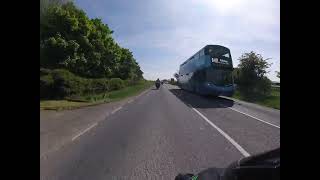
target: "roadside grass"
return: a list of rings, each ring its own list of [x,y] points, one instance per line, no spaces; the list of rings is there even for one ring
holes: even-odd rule
[[[123,88],[119,90],[109,92],[105,93],[90,95],[83,96],[70,98],[62,100],[40,100],[40,109],[43,110],[67,110],[74,109],[82,107],[95,105],[103,103],[107,103],[117,101],[133,96],[137,95],[140,93],[153,85],[153,82],[149,81],[143,81],[135,85]]]
[[[247,98],[243,97],[239,92],[240,91],[236,91],[233,96],[233,98],[241,100],[258,104],[263,106],[270,107],[275,109],[279,109],[280,111],[280,90],[278,89],[273,88],[270,95],[268,96],[263,97]]]
[[[78,102],[66,100],[41,100],[40,103],[40,109],[51,110],[57,110],[72,109],[80,107],[87,106],[91,104],[90,102]]]

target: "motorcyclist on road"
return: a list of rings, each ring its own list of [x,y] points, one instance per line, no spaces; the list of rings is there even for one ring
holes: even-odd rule
[[[155,85],[157,88],[157,90],[160,86],[160,82],[159,78],[158,78],[155,83]]]
[[[159,77],[156,81],[156,83],[160,83]]]

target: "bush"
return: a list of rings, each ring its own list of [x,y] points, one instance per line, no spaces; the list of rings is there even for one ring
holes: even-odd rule
[[[129,80],[123,80],[123,84],[125,88],[126,87],[133,85],[135,83],[131,83],[133,82]]]
[[[71,96],[77,94],[81,94],[86,86],[85,82],[82,78],[78,77],[71,73],[65,70],[59,69],[58,70],[54,70],[49,73],[45,75],[40,76],[40,92],[41,98],[52,99],[50,98],[56,99],[60,99]]]
[[[111,78],[109,82],[110,89],[111,91],[114,90],[118,90],[124,87],[125,87],[125,85],[124,81],[119,78]]]
[[[109,89],[109,82],[108,80],[103,78],[98,78],[100,79],[88,79],[89,83],[88,81],[88,86],[87,86],[85,94],[89,94],[102,93],[108,91],[109,91],[110,87]]]
[[[51,74],[51,70],[50,69],[40,68],[40,76],[48,75],[50,72]]]
[[[53,91],[52,93],[53,85],[53,81],[54,83],[52,76],[48,75],[42,75],[44,76],[40,76],[40,97],[41,99],[48,98],[52,98],[52,97]]]
[[[233,73],[233,74],[235,78],[235,82],[238,86],[238,88],[237,88],[242,96],[248,99],[252,98],[256,98],[260,96],[266,96],[270,94],[271,90],[271,81],[266,77],[267,71],[271,64],[270,64],[266,61],[269,59],[265,59],[259,54],[254,53],[256,52],[252,52],[248,53],[244,53],[239,59],[240,62],[238,66]]]
[[[54,96],[57,98],[62,98],[77,94],[82,94],[87,84],[87,83],[84,79],[74,75],[74,74],[66,70],[62,69],[55,69],[57,70],[53,70],[51,74],[54,82],[53,84],[53,88]]]
[[[52,70],[46,69],[40,69],[40,99],[60,99],[73,98],[78,97],[75,99],[88,95],[93,95],[102,94],[109,91],[118,90],[125,87],[133,85],[139,84],[144,81],[123,80],[119,78],[113,78],[109,80],[104,78],[94,79],[90,79],[77,76],[67,70],[63,69],[56,69]]]
[[[126,86],[126,83],[122,80],[118,78],[114,78],[110,80],[104,78],[94,79],[89,79],[77,76],[67,70],[63,69],[47,70],[49,69],[40,69],[40,99],[60,99],[73,97],[77,97],[87,95],[98,94],[106,92],[113,90],[117,90],[122,88]]]
[[[124,84],[125,87],[130,86],[132,86],[145,83],[147,81],[143,79],[136,80],[138,79],[126,79],[128,80],[123,80]]]
[[[267,77],[263,77],[259,82],[258,80],[257,87],[257,94],[259,94],[263,96],[269,96],[271,93],[272,88],[271,85],[272,84],[271,79],[270,81]]]

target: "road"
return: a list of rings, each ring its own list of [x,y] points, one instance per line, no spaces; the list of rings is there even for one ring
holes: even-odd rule
[[[40,156],[40,179],[79,180],[95,179],[93,180],[120,179],[172,179],[180,172],[188,172],[195,173],[209,167],[224,167],[233,161],[245,156],[280,147],[280,111],[265,108],[248,106],[234,101],[221,98],[211,98],[195,95],[170,85],[164,85],[158,90],[152,89],[118,108],[108,118],[89,124],[67,141],[65,145],[45,156]]]

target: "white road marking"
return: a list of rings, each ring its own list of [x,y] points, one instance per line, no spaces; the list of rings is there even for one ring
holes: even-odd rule
[[[119,107],[111,112],[111,114],[113,114],[119,110],[122,109],[122,106]]]
[[[86,132],[88,131],[97,125],[98,125],[98,122],[103,120],[105,119],[102,119],[97,122],[93,124],[89,127],[77,135],[72,138],[72,142],[73,141],[82,135]],[[41,154],[40,157],[40,159],[43,158],[48,154],[58,150],[64,145],[60,145],[62,146],[58,146],[46,152]],[[137,96],[133,99],[129,100],[127,103],[131,103],[132,102],[136,99],[147,93],[150,90],[145,90],[145,91],[141,93],[141,94]],[[113,114],[119,110],[122,109],[122,106],[114,110],[109,114],[108,112],[106,115],[106,117],[112,114]]]
[[[263,120],[248,114],[240,111],[231,107],[226,107],[228,106],[220,105],[227,108],[228,108],[232,110],[240,113],[255,119],[262,122],[274,127],[279,128],[280,130],[280,126],[278,126]]]
[[[79,133],[79,134],[72,138],[72,142],[73,141],[82,135],[86,132],[88,131],[97,125],[99,124],[97,123],[92,124],[90,127],[89,127],[83,131]]]
[[[201,113],[196,109],[191,106],[190,107],[198,114],[213,127],[221,134],[231,143],[239,150],[242,155],[246,157],[250,156],[250,154],[245,150],[234,140],[226,133],[214,124],[207,118]]]

